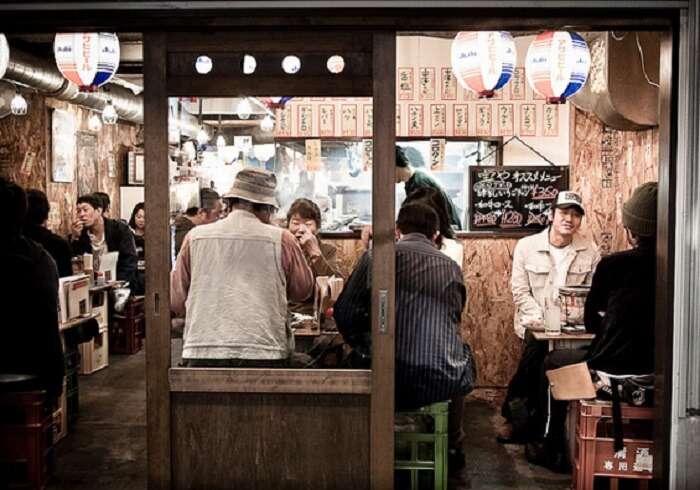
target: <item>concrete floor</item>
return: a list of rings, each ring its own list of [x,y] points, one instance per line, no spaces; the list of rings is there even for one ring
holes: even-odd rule
[[[110,356],[110,367],[92,375],[80,377],[80,417],[74,430],[56,448],[56,472],[47,490],[138,490],[146,488],[146,450],[145,351],[132,356]],[[523,446],[512,445],[502,446],[495,442],[495,432],[500,419],[496,403],[470,398],[465,407],[464,427],[467,434],[464,447],[467,463],[464,471],[450,480],[450,490],[474,489],[487,490],[493,489],[564,490],[569,488],[570,478],[527,463],[523,453]]]

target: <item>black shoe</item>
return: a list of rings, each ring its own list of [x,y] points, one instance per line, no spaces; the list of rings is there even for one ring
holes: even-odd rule
[[[525,449],[525,454],[527,461],[533,464],[545,467],[556,473],[569,473],[571,470],[566,452],[551,449],[544,441],[533,441],[527,443]]]

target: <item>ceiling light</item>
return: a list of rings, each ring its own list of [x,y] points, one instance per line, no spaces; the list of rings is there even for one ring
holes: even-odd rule
[[[338,74],[342,72],[345,67],[345,63],[343,57],[339,55],[335,55],[328,58],[327,63],[327,68],[330,73],[334,74]]]
[[[16,93],[11,102],[10,106],[12,114],[18,116],[23,116],[27,114],[28,106],[26,99],[22,95],[18,88]]]
[[[217,137],[216,142],[216,147],[220,149],[226,146],[226,141],[223,135],[219,134]]]
[[[195,68],[198,74],[207,74],[212,71],[213,66],[213,62],[211,58],[207,56],[202,55],[197,57],[195,64]]]
[[[261,121],[260,123],[260,127],[262,131],[267,132],[271,132],[274,128],[274,120],[269,116],[271,115],[266,115]]]
[[[242,70],[245,75],[249,75],[254,73],[256,69],[257,65],[256,59],[251,55],[246,54],[243,59]]]
[[[102,126],[102,122],[99,117],[96,113],[92,113],[88,120],[88,126],[89,130],[94,132],[98,132],[101,130]]]
[[[203,126],[199,128],[199,130],[196,137],[197,141],[198,142],[200,146],[205,145],[209,140],[209,136]]]
[[[239,119],[245,120],[249,119],[250,115],[251,115],[252,109],[251,105],[247,98],[243,98],[239,103],[236,110],[236,113]]]
[[[285,57],[282,62],[282,67],[285,73],[290,74],[295,74],[299,71],[301,67],[301,63],[300,59],[296,56],[291,55]]]
[[[118,119],[118,115],[112,103],[111,98],[107,103],[102,112],[102,117],[101,115],[102,122],[106,125],[113,125],[117,123]]]

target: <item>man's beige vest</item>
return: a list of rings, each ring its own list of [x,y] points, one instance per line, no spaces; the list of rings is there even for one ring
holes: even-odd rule
[[[287,308],[286,279],[282,265],[282,229],[262,223],[251,213],[235,209],[227,218],[212,224],[199,226],[190,231],[191,282],[186,303],[187,316],[183,339],[183,359],[259,359],[270,360],[287,358],[293,350],[293,335],[286,322]]]

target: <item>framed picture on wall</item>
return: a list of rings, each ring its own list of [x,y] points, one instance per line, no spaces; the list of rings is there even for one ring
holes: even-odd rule
[[[57,109],[52,111],[51,120],[51,158],[52,178],[53,182],[73,182],[75,174],[76,158],[76,125],[74,115],[67,111]]]

